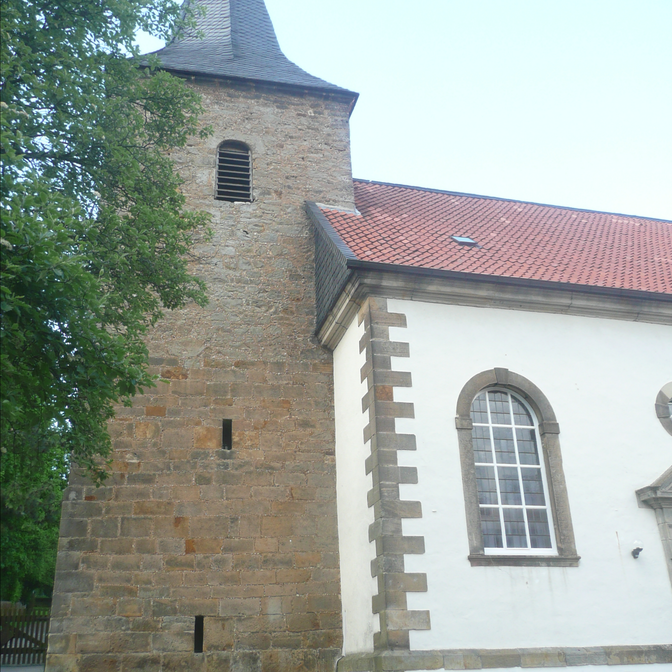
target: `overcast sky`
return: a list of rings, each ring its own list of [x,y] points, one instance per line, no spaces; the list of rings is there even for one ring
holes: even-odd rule
[[[672,220],[672,0],[374,0],[265,0],[283,50],[288,57],[310,73],[361,94],[351,120],[353,173],[360,178]]]

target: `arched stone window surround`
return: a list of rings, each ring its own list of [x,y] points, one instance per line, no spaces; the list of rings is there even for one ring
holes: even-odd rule
[[[559,438],[560,429],[554,412],[547,398],[535,384],[520,375],[503,368],[496,368],[479,373],[471,378],[462,389],[458,399],[456,421],[461,461],[469,542],[469,559],[472,565],[577,566],[580,558],[577,554],[563,469]],[[539,422],[539,431],[543,453],[558,554],[548,555],[502,555],[485,554],[483,543],[475,471],[472,434],[471,405],[475,397],[483,390],[492,387],[506,388],[522,397],[531,407]]]
[[[670,403],[672,400],[672,381],[662,387],[657,396],[655,404],[656,414],[666,431],[672,436],[672,418],[670,412]]]
[[[215,199],[232,202],[249,202],[253,201],[252,186],[252,159],[250,147],[244,142],[229,139],[220,143],[217,148],[216,159],[215,192]]]

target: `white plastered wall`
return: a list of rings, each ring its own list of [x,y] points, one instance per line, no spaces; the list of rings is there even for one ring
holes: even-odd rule
[[[402,486],[401,499],[422,501],[423,519],[403,521],[404,535],[424,535],[426,554],[405,557],[406,571],[427,573],[428,593],[408,594],[408,609],[430,609],[432,630],[411,632],[411,649],[554,647],[666,644],[672,641],[672,591],[653,510],[638,508],[635,490],[651,483],[672,464],[672,441],[656,418],[654,404],[657,392],[672,376],[672,329],[664,326],[593,318],[390,300],[389,311],[407,314],[407,329],[390,329],[391,339],[410,343],[410,358],[393,358],[393,368],[412,372],[412,388],[395,388],[395,401],[409,401],[415,404],[415,420],[397,420],[397,431],[416,434],[418,451],[399,454],[405,465],[418,467],[419,484]],[[579,567],[470,567],[462,479],[454,417],[458,396],[465,383],[475,374],[497,367],[508,368],[535,383],[551,402],[561,428],[560,442],[577,550],[582,559]],[[645,549],[637,560],[630,554],[636,543]]]
[[[375,557],[375,547],[368,539],[368,529],[373,520],[373,511],[367,506],[367,493],[372,487],[371,475],[365,472],[365,461],[370,453],[370,445],[364,443],[363,431],[368,421],[368,414],[362,413],[362,399],[367,391],[367,382],[361,382],[360,370],[365,363],[365,354],[359,352],[359,341],[364,333],[364,324],[358,326],[355,318],[334,352],[334,384],[336,440],[337,506],[343,618],[343,655],[373,651],[373,633],[379,629],[378,617],[372,615],[372,598],[376,591],[376,584],[371,575],[371,562]]]

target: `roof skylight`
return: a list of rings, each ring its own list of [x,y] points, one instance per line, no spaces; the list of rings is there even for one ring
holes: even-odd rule
[[[461,236],[451,236],[451,238],[461,245],[470,246],[477,246],[478,242],[469,237]]]

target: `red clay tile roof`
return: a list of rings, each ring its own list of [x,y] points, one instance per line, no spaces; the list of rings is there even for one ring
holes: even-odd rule
[[[324,215],[343,241],[360,261],[505,277],[672,294],[672,221],[651,219],[417,188],[405,186],[356,180],[354,184],[356,206],[360,215],[321,207]],[[450,236],[465,236],[477,241],[479,248],[457,244]]]

